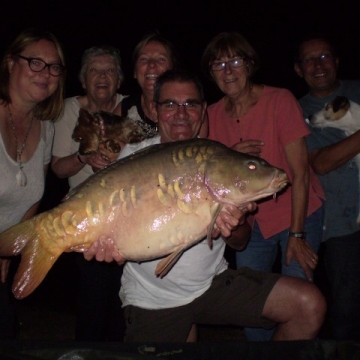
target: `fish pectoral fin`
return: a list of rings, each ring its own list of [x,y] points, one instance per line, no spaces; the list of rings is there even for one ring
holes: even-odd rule
[[[223,207],[224,206],[218,203],[214,206],[213,206],[211,210],[212,214],[212,218],[207,230],[207,242],[210,249],[212,249],[212,231],[214,227],[216,219]]]
[[[179,248],[179,249],[175,251],[165,258],[159,262],[156,268],[155,273],[156,276],[164,277],[171,269],[175,264],[178,260],[182,254],[184,250],[184,248]]]
[[[45,248],[42,245],[38,234],[29,239],[27,243],[21,252],[21,261],[18,269],[15,275],[12,290],[14,295],[17,299],[21,299],[32,293],[45,277],[48,272],[62,252],[61,250],[56,254],[55,252],[51,253]]]

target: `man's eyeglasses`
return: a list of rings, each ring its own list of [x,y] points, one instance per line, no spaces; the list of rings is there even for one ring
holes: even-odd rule
[[[42,60],[37,58],[30,58],[22,56],[23,55],[13,54],[16,56],[27,61],[30,69],[35,72],[40,72],[46,68],[47,66],[49,70],[49,73],[53,76],[60,76],[63,72],[65,70],[65,66],[61,65],[63,64],[55,63],[49,64]]]
[[[298,62],[301,63],[305,65],[313,65],[317,63],[318,62],[322,63],[326,63],[332,61],[333,59],[333,55],[329,53],[327,54],[323,54],[319,56],[315,57],[310,57],[306,58],[301,61]]]
[[[229,64],[231,68],[236,68],[240,67],[244,65],[245,59],[241,58],[234,58],[234,59],[227,61],[217,61],[210,64],[210,66],[211,70],[216,71],[220,71],[226,68],[226,65]]]
[[[164,111],[170,112],[174,112],[178,110],[182,105],[186,111],[192,111],[200,109],[203,103],[197,100],[194,100],[182,103],[178,103],[174,101],[168,100],[162,102],[158,101],[154,102]]]

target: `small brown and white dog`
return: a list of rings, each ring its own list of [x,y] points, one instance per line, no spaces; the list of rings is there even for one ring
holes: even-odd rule
[[[360,129],[360,105],[347,99],[346,97],[341,96],[337,96],[335,99],[325,105],[325,108],[311,116],[309,120],[312,125],[316,127],[332,127],[337,128],[343,130],[346,134],[348,136]]]
[[[309,122],[315,127],[321,128],[326,127],[331,127],[343,130],[347,137],[360,130],[360,105],[342,96],[337,96],[335,99],[325,105],[324,109],[316,113],[309,118]],[[360,152],[354,158],[359,170],[359,186],[360,184]],[[360,225],[360,213],[357,219],[357,224]]]
[[[99,152],[104,159],[108,161],[112,161],[116,160],[121,149],[126,143],[133,143],[142,141],[146,136],[141,126],[129,118],[102,111],[91,113],[81,107],[79,113],[79,117],[72,135],[73,140],[80,143],[78,152],[82,155],[87,155]]]

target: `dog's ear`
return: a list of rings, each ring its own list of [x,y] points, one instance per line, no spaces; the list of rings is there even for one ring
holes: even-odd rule
[[[79,113],[78,122],[85,125],[90,124],[94,122],[94,119],[92,115],[86,110],[82,108],[80,108]]]
[[[341,109],[343,109],[346,111],[350,108],[350,104],[349,99],[343,96],[337,96],[332,102],[333,107],[333,111],[336,113],[337,112]]]

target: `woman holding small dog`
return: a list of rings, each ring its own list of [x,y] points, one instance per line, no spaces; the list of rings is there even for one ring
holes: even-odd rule
[[[53,121],[60,115],[63,105],[63,95],[65,76],[64,55],[60,44],[52,33],[32,29],[28,29],[19,34],[4,55],[0,69],[0,159],[1,169],[0,194],[0,232],[35,215],[44,191],[46,173],[50,162],[54,131]],[[15,337],[15,321],[14,314],[8,294],[8,289],[5,283],[8,274],[10,259],[0,259],[0,339],[9,339]]]
[[[123,80],[123,74],[120,55],[117,48],[107,46],[105,47],[91,47],[83,52],[79,79],[85,91],[84,95],[72,97],[65,100],[65,108],[63,116],[55,125],[55,134],[52,163],[52,169],[59,178],[68,178],[70,188],[75,187],[93,174],[93,168],[100,169],[109,163],[98,153],[84,156],[78,153],[79,143],[72,139],[73,132],[78,120],[80,107],[91,113],[101,110],[120,115],[120,104],[124,97],[117,92]],[[123,269],[115,263],[101,263],[94,261],[86,261],[82,255],[78,254],[77,261],[80,272],[77,301],[75,340],[84,341],[121,341],[125,327],[118,293],[120,286],[120,279]]]
[[[86,156],[78,154],[79,144],[72,139],[72,134],[78,120],[80,107],[90,112],[96,112],[101,110],[112,113],[120,114],[120,104],[124,97],[117,92],[123,80],[123,72],[121,66],[121,59],[118,49],[111,47],[93,47],[86,50],[82,56],[81,69],[79,75],[79,79],[83,88],[86,92],[84,95],[71,97],[66,99],[64,113],[61,118],[55,125],[55,134],[52,164],[52,169],[59,178],[68,178],[70,188],[75,187],[93,174],[93,168],[101,169],[109,163],[98,154],[93,154]]]
[[[237,33],[221,33],[211,40],[203,54],[203,65],[206,72],[225,95],[220,101],[210,106],[208,110],[209,122],[209,137],[239,151],[249,153],[263,158],[273,165],[285,170],[290,178],[291,186],[275,198],[264,201],[258,205],[258,212],[254,215],[252,235],[247,247],[244,251],[236,253],[237,267],[247,266],[262,271],[271,272],[276,259],[279,245],[282,250],[282,274],[313,280],[312,274],[317,262],[317,251],[320,244],[322,232],[322,201],[323,193],[318,179],[309,169],[305,138],[309,133],[296,100],[288,90],[254,83],[252,79],[259,66],[259,59],[254,49],[243,36]],[[272,333],[261,329],[245,329],[248,340],[269,340]]]

